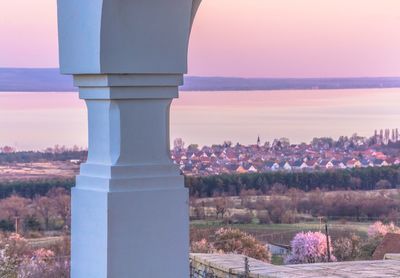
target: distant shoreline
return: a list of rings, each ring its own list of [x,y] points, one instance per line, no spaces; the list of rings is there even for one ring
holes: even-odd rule
[[[185,85],[179,88],[182,91],[192,91],[196,92],[209,91],[254,91],[299,90],[318,90],[341,89],[371,89],[394,88],[400,88],[400,77],[368,77],[346,78],[246,78],[224,77],[203,77],[185,76]],[[59,69],[39,69],[17,68],[0,68],[0,92],[74,92],[78,90],[73,86],[72,77],[59,74]]]

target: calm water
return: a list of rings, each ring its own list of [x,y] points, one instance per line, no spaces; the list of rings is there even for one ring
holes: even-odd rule
[[[372,135],[375,129],[400,127],[400,89],[390,89],[364,90],[294,91],[238,92],[184,92],[179,99],[174,101],[171,111],[171,138],[182,137],[185,142],[202,144],[222,143],[225,139],[246,144],[255,143],[258,134],[263,141],[279,137],[288,137],[293,142],[307,142],[316,136],[324,136],[337,137],[341,135],[350,135],[356,132],[361,135]],[[11,145],[21,149],[40,149],[57,144],[70,146],[75,145],[86,146],[87,128],[86,108],[83,101],[79,100],[76,93],[0,93],[0,145]]]

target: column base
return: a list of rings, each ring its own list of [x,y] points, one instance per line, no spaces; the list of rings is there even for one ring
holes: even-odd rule
[[[182,278],[189,277],[189,246],[188,193],[186,188],[153,189],[129,189],[125,191],[110,192],[78,187],[73,189],[72,196],[72,277],[77,278],[169,278]]]

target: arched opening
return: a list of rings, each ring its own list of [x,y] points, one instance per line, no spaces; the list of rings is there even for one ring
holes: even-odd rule
[[[173,165],[168,164],[168,110],[171,99],[177,96],[177,87],[181,81],[175,71],[171,74],[159,73],[147,74],[140,70],[140,74],[130,72],[121,76],[99,72],[97,77],[85,72],[78,72],[74,82],[81,87],[81,97],[87,100],[90,114],[91,144],[92,157],[87,165],[83,166],[75,198],[75,212],[76,218],[74,235],[75,277],[89,277],[94,274],[98,277],[116,276],[121,277],[127,273],[136,273],[139,265],[142,276],[152,277],[156,272],[163,273],[163,277],[177,277],[186,271],[187,237],[186,193],[180,186],[184,183]],[[368,116],[369,125],[374,120],[387,123],[391,115],[379,118],[379,113],[371,115],[376,103],[383,95],[375,92],[365,95],[353,94],[337,92],[321,96],[315,90],[311,93],[281,92],[253,92],[240,95],[236,92],[203,94],[189,93],[177,102],[177,119],[186,119],[181,125],[192,128],[182,132],[195,135],[187,141],[194,144],[204,134],[208,133],[208,139],[204,139],[204,144],[219,143],[229,138],[227,130],[234,134],[240,133],[250,137],[241,137],[238,141],[256,142],[259,126],[268,126],[268,133],[290,132],[294,136],[296,128],[309,135],[316,129],[304,128],[319,126],[329,130],[333,128],[333,121],[341,117],[348,126],[354,125],[348,119],[350,111],[365,109],[361,117]],[[390,103],[389,110],[395,111],[397,99],[391,93],[387,96]],[[358,105],[347,106],[348,97]],[[176,267],[166,274],[171,263]],[[298,116],[306,114],[308,122]],[[270,126],[279,127],[281,130],[271,130]],[[197,7],[195,3],[191,10],[192,15]],[[210,132],[217,136],[210,138]],[[346,104],[346,111],[341,110]],[[266,114],[265,107],[270,107]],[[119,62],[112,65],[118,67]],[[286,94],[283,101],[281,95]],[[324,119],[316,119],[322,115]],[[245,105],[248,110],[242,110]]]

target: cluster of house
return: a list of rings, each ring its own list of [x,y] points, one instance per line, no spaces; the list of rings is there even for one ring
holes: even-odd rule
[[[388,152],[383,150],[381,145],[364,146],[357,148],[345,148],[322,145],[322,147],[314,144],[303,144],[298,145],[262,146],[259,144],[244,146],[239,144],[233,146],[225,144],[221,145],[206,146],[199,148],[190,146],[187,148],[174,148],[172,151],[172,159],[177,164],[185,175],[216,175],[224,173],[254,173],[276,171],[309,171],[335,169],[343,169],[367,167],[378,167],[396,165],[400,164],[400,157],[397,152]]]

